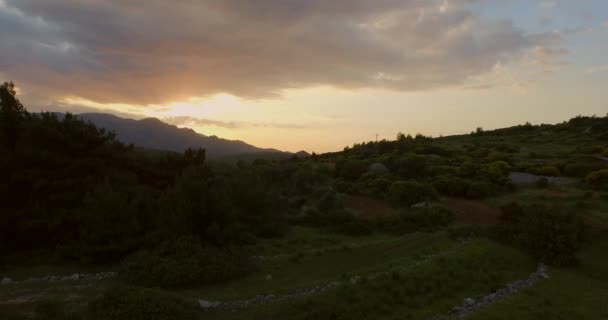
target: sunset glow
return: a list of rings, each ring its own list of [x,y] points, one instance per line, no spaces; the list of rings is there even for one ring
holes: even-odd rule
[[[240,1],[219,2],[208,0],[189,5],[158,1],[146,9],[147,17],[133,15],[136,2],[86,1],[77,5],[69,1],[4,0],[0,2],[0,21],[10,22],[10,28],[2,28],[3,39],[16,39],[17,45],[0,44],[0,57],[12,65],[2,65],[1,77],[19,83],[22,99],[31,110],[86,112],[107,112],[130,118],[154,117],[181,127],[189,127],[202,134],[244,140],[255,145],[293,151],[331,151],[376,137],[393,138],[397,132],[422,133],[436,136],[469,132],[480,125],[490,129],[529,121],[558,122],[579,114],[604,114],[608,111],[606,85],[608,81],[608,5],[602,0],[560,1],[393,1],[359,2],[348,9],[315,1],[306,5],[293,3],[294,8],[275,7],[272,0],[257,5]],[[69,11],[83,9],[107,18],[111,22],[102,25],[70,15]],[[174,32],[155,25],[160,16],[174,22]],[[117,30],[128,20],[130,26]]]

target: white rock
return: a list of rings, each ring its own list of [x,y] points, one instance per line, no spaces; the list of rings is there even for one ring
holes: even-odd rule
[[[350,281],[351,284],[356,285],[361,279],[361,277],[359,276],[355,276],[351,278]]]
[[[68,277],[70,279],[68,280],[76,281],[80,279],[80,275],[77,273],[74,274]]]
[[[411,206],[411,208],[426,208],[430,205],[429,204],[428,202],[419,202],[421,203],[417,203]]]
[[[272,280],[272,275],[271,274],[267,274],[265,277],[265,278],[267,281]]]
[[[5,279],[4,277],[0,283],[3,285],[8,285],[13,283],[12,279],[11,279],[7,277],[5,277]]]
[[[199,299],[198,302],[199,302],[199,306],[204,309],[209,309],[216,308],[222,303],[213,301],[203,300]]]
[[[475,304],[475,300],[471,298],[467,298],[464,300],[464,304],[467,306],[471,306]]]

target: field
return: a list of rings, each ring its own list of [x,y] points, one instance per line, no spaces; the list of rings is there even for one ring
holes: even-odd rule
[[[0,163],[13,171],[0,176],[0,203],[4,204],[0,222],[0,286],[0,319],[138,320],[197,319],[541,319],[600,319],[608,317],[608,255],[608,167],[606,142],[608,118],[579,117],[557,125],[525,125],[485,132],[481,129],[469,135],[439,138],[398,134],[397,139],[357,144],[335,153],[282,157],[242,158],[209,162],[203,149],[175,153],[147,152],[121,144],[110,134],[67,114],[62,120],[51,114],[31,115],[22,112],[23,132],[14,149],[0,147]]]
[[[465,239],[450,235],[450,231],[421,232],[399,236],[380,233],[355,237],[340,235],[314,228],[294,227],[285,238],[263,241],[252,248],[258,262],[258,270],[244,278],[212,286],[166,291],[190,305],[202,319],[289,319],[330,318],[333,313],[341,318],[408,319],[428,319],[449,318],[450,310],[462,304],[466,298],[478,299],[516,280],[524,279],[535,270],[537,261],[521,250],[510,248],[481,236],[475,236]],[[608,256],[604,255],[608,249],[606,201],[606,193],[584,200],[582,191],[575,188],[565,189],[560,187],[546,189],[528,188],[482,201],[443,199],[444,204],[455,212],[459,224],[474,224],[483,228],[497,223],[498,205],[517,200],[531,202],[564,201],[584,208],[591,232],[579,257],[581,265],[565,268],[550,267],[550,278],[518,293],[475,311],[466,319],[600,319],[608,316]],[[30,314],[35,310],[44,310],[45,305],[66,304],[68,310],[83,310],[87,303],[120,282],[119,278],[50,281],[41,279],[48,275],[97,274],[102,271],[116,271],[113,266],[95,270],[85,270],[64,266],[26,268],[13,266],[3,273],[17,283],[0,286],[0,310],[6,314]],[[205,311],[198,306],[198,300],[221,303],[218,307]],[[363,202],[360,198],[353,206]]]

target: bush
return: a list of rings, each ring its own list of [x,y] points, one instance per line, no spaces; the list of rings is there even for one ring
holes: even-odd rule
[[[460,239],[466,239],[476,237],[481,234],[481,230],[479,226],[471,225],[456,225],[448,228],[447,231],[450,238],[455,240]]]
[[[540,177],[536,182],[536,186],[539,188],[547,188],[549,185],[549,180],[545,177]]]
[[[545,176],[555,177],[560,176],[560,170],[557,168],[553,166],[543,166],[534,171],[536,175]]]
[[[431,205],[423,208],[412,208],[404,210],[398,217],[393,217],[381,219],[377,221],[378,228],[384,231],[397,234],[402,234],[423,231],[434,231],[453,223],[453,213],[444,207],[435,205]]]
[[[183,237],[173,241],[165,242],[155,249],[141,251],[125,259],[121,265],[120,275],[127,283],[151,287],[177,287],[201,285],[221,282],[246,275],[254,270],[254,266],[248,254],[241,249],[231,248],[203,247],[198,239],[193,237]]]
[[[470,185],[470,181],[454,176],[441,176],[434,179],[432,183],[433,187],[442,194],[450,196],[465,197]]]
[[[545,263],[553,264],[559,266],[576,263],[576,253],[582,245],[584,226],[582,220],[579,216],[562,208],[537,205],[522,207],[515,202],[502,208],[502,223],[499,227],[499,234],[505,239],[526,248]]]
[[[472,199],[483,199],[489,197],[495,193],[494,187],[490,183],[479,181],[473,181],[469,186],[466,195],[467,198]]]
[[[585,181],[589,186],[593,188],[600,189],[604,188],[604,189],[608,188],[608,169],[603,169],[605,170],[601,170],[590,173],[586,178]]]
[[[339,233],[351,236],[364,236],[372,234],[373,230],[371,226],[369,221],[365,221],[356,219],[355,219],[342,225],[337,227],[336,230]]]
[[[187,301],[182,298],[166,292],[150,289],[139,289],[123,286],[116,286],[107,289],[101,297],[91,303],[88,308],[88,314],[87,319],[98,320],[168,320],[173,319],[194,320],[200,318],[195,300]]]
[[[508,180],[509,173],[511,167],[506,162],[502,161],[496,161],[489,164],[483,166],[481,170],[481,174],[490,181],[497,184],[504,185]]]
[[[567,164],[564,168],[564,175],[572,177],[584,177],[593,172],[600,170],[605,169],[606,165],[603,161],[595,159],[586,159],[585,162],[579,162]]]
[[[399,181],[392,184],[389,189],[389,198],[396,204],[408,207],[419,202],[436,200],[439,197],[437,192],[431,185],[417,182],[412,180],[406,181]]]

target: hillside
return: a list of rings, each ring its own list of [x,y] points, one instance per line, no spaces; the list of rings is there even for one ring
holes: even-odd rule
[[[245,154],[251,154],[271,152],[275,153],[280,151],[273,149],[262,149],[238,140],[229,140],[220,138],[216,136],[208,136],[200,134],[191,129],[179,127],[165,123],[155,118],[148,118],[140,120],[127,119],[118,117],[110,114],[98,113],[87,113],[77,115],[86,121],[90,121],[98,127],[113,131],[117,134],[117,137],[121,142],[134,145],[141,148],[163,150],[181,152],[189,148],[197,149],[202,148],[206,149],[209,158],[217,158]]]
[[[442,138],[399,135],[396,140],[358,144],[335,153],[255,159],[253,155],[235,165],[211,165],[202,151],[164,152],[151,156],[148,151],[126,146],[111,135],[72,115],[34,114],[17,111],[16,135],[0,137],[12,143],[0,144],[0,168],[11,168],[0,175],[0,201],[4,206],[0,218],[0,319],[91,319],[95,320],[158,319],[327,319],[539,319],[604,319],[608,282],[608,169],[606,137],[608,118],[581,117],[556,125],[522,126]],[[160,139],[174,131],[157,120],[130,120],[134,127],[161,128],[149,140]],[[515,183],[510,176],[517,171],[533,177],[530,184]],[[574,182],[566,184],[552,183],[558,178]]]

